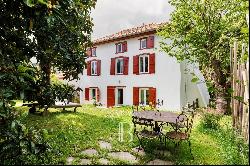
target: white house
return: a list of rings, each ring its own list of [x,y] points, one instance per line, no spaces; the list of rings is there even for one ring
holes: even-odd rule
[[[82,75],[80,81],[80,86],[83,90],[80,94],[80,100],[81,104],[92,103],[94,98],[104,106],[109,107],[123,105],[128,105],[149,104],[149,102],[154,102],[158,99],[163,100],[163,104],[162,108],[168,110],[179,110],[189,102],[190,103],[198,98],[200,106],[205,106],[208,104],[209,96],[206,86],[203,82],[195,83],[191,82],[192,77],[191,73],[193,73],[202,80],[204,80],[203,76],[197,68],[184,62],[178,63],[176,59],[169,56],[164,52],[159,52],[159,42],[163,40],[156,34],[156,29],[162,24],[149,24],[138,27],[124,30],[115,34],[98,39],[94,41],[94,47],[88,50],[87,66]]]

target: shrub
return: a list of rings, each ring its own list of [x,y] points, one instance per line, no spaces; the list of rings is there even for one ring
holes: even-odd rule
[[[221,114],[217,112],[215,111],[217,110],[211,109],[206,109],[208,110],[203,110],[202,115],[202,122],[201,122],[204,128],[213,129],[218,129],[220,125],[219,122],[222,117],[222,114]]]
[[[46,131],[40,132],[33,130],[28,129],[18,120],[18,116],[14,107],[11,106],[9,101],[3,99],[0,103],[0,140],[0,163],[5,165],[14,164],[30,164],[27,159],[31,156],[35,156],[33,158],[40,159],[41,156],[45,155],[50,146],[45,142],[46,136]]]

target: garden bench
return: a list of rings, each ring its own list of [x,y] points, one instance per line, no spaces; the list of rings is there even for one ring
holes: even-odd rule
[[[49,106],[49,107],[46,105],[44,106],[45,110],[43,111],[42,115],[46,115],[48,112],[48,108],[59,108],[63,108],[63,111],[65,111],[65,108],[74,108],[74,112],[76,112],[76,108],[79,107],[81,107],[81,105],[77,103],[73,103],[69,102],[70,103],[60,102],[56,102],[55,105]],[[31,113],[37,113],[36,110],[36,106],[38,106],[38,103],[36,102],[34,103],[23,103],[22,107],[23,106],[26,106],[31,107],[29,111]]]
[[[65,108],[74,108],[74,112],[76,112],[76,108],[78,107],[82,107],[80,104],[76,103],[67,103],[69,104],[61,103],[56,103],[56,104],[49,107],[47,106],[45,106],[45,110],[46,112],[48,108],[63,108],[63,111],[65,111]]]

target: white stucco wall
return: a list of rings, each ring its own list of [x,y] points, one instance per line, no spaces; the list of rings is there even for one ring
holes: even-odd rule
[[[127,43],[128,51],[124,53],[115,54],[115,46],[115,42],[99,45],[98,45],[96,49],[96,53],[97,57],[91,57],[86,60],[90,60],[97,59],[101,60],[101,76],[87,76],[87,72],[85,69],[80,81],[80,87],[84,90],[80,94],[81,101],[80,99],[81,104],[88,103],[91,101],[85,101],[84,92],[85,88],[92,87],[99,87],[100,91],[100,101],[105,107],[107,103],[107,86],[125,86],[124,91],[124,105],[133,105],[133,87],[152,87],[156,88],[156,98],[164,101],[163,109],[172,110],[179,110],[185,103],[183,91],[183,83],[181,63],[177,63],[176,59],[169,56],[162,52],[159,52],[159,42],[161,39],[157,36],[155,36],[155,49],[149,49],[139,50],[140,43],[138,38],[126,39]],[[133,74],[133,56],[144,53],[155,53],[155,74],[149,74],[137,75]],[[111,57],[124,56],[129,57],[129,68],[128,75],[110,75],[110,71]],[[198,98],[199,94],[197,87],[193,87],[189,90],[191,90],[194,98]],[[140,36],[141,39],[144,36]]]

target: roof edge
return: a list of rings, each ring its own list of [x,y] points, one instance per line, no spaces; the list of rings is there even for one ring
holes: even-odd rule
[[[123,30],[111,35],[108,35],[104,37],[97,39],[93,41],[93,45],[99,45],[112,42],[117,41],[123,40],[140,36],[145,35],[153,34],[156,33],[157,29],[167,24],[167,22],[162,22],[164,23],[158,23],[144,24],[141,26],[136,27],[128,29]]]

